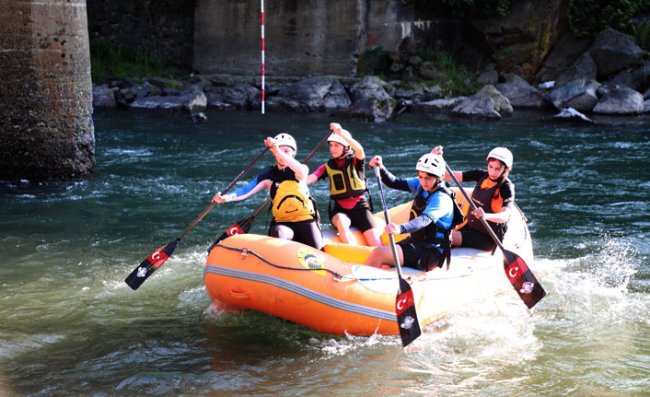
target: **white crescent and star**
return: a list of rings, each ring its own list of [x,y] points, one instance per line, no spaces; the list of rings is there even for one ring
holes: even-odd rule
[[[404,309],[404,305],[407,303],[408,299],[406,297],[397,301],[396,308],[401,311]]]

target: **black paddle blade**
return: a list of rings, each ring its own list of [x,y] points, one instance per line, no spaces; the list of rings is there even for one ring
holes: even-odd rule
[[[399,280],[400,289],[396,299],[396,305],[397,321],[403,346],[405,347],[422,334],[416,312],[415,304],[412,290],[409,284],[404,279],[400,277]]]
[[[163,247],[157,249],[153,252],[137,267],[133,271],[125,280],[125,283],[134,290],[138,289],[153,272],[163,265],[166,260],[171,256],[177,245],[178,240],[174,240]]]
[[[504,270],[511,284],[519,296],[529,309],[536,305],[546,294],[542,286],[528,267],[526,263],[521,257],[510,251],[504,250]]]

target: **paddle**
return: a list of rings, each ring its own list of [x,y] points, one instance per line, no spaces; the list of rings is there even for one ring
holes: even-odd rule
[[[393,255],[399,283],[399,287],[395,305],[401,340],[404,347],[405,347],[422,334],[416,311],[413,292],[408,282],[404,280],[393,234],[389,233],[390,244]],[[379,187],[381,202],[383,208],[386,224],[390,223],[389,216],[385,201],[379,167],[375,165],[374,170]]]
[[[481,216],[480,220],[483,226],[493,240],[501,250],[504,256],[504,270],[509,280],[513,287],[527,307],[531,308],[537,303],[547,294],[532,272],[524,260],[516,254],[506,249],[496,235],[485,219]],[[447,164],[445,164],[447,172],[451,177],[473,209],[478,210],[476,205],[463,188]]]
[[[154,251],[133,270],[125,280],[125,283],[134,290],[138,289],[151,274],[165,263],[173,253],[177,245],[184,237],[189,232],[212,210],[216,203],[211,203],[192,223],[170,242],[164,246],[159,248]],[[234,187],[261,157],[265,154],[268,149],[266,148],[259,153],[245,169],[241,171],[237,177],[224,189],[223,193],[226,193]]]
[[[236,222],[225,230],[221,235],[211,246],[208,250],[208,252],[221,241],[226,238],[238,234],[245,234],[249,232],[255,219],[264,208],[271,203],[272,199],[268,197],[255,211],[252,215]],[[306,157],[303,161],[303,163],[309,161],[322,146],[330,135],[329,131],[328,133]]]

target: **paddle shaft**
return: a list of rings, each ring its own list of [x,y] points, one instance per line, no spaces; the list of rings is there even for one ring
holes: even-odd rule
[[[377,178],[380,194],[380,198],[386,222],[386,224],[390,224],[390,219],[386,204],[384,195],[383,190],[379,167],[375,165],[374,172]],[[398,276],[401,280],[403,277],[400,260],[397,252],[396,245],[393,233],[389,233],[389,238],[390,244],[394,259],[396,269],[397,269]]]
[[[268,148],[265,147],[264,150],[259,153],[246,168],[241,171],[238,175],[221,193],[224,194],[230,191],[248,172],[259,159],[267,152]],[[195,227],[214,207],[217,203],[211,203],[197,218],[176,237],[176,240],[179,241]]]
[[[459,189],[474,211],[478,209],[478,208],[468,194],[460,184],[460,183],[453,173],[449,166],[445,162],[445,165],[447,172],[451,177]],[[485,229],[493,240],[502,251],[505,249],[493,230],[489,225],[485,219],[483,217],[479,218],[479,219]]]

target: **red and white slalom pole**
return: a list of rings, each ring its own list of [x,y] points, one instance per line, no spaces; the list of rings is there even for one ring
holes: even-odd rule
[[[265,21],[264,4],[264,0],[260,1],[261,8],[261,12],[260,16],[261,20],[261,113],[264,114],[265,112]]]

